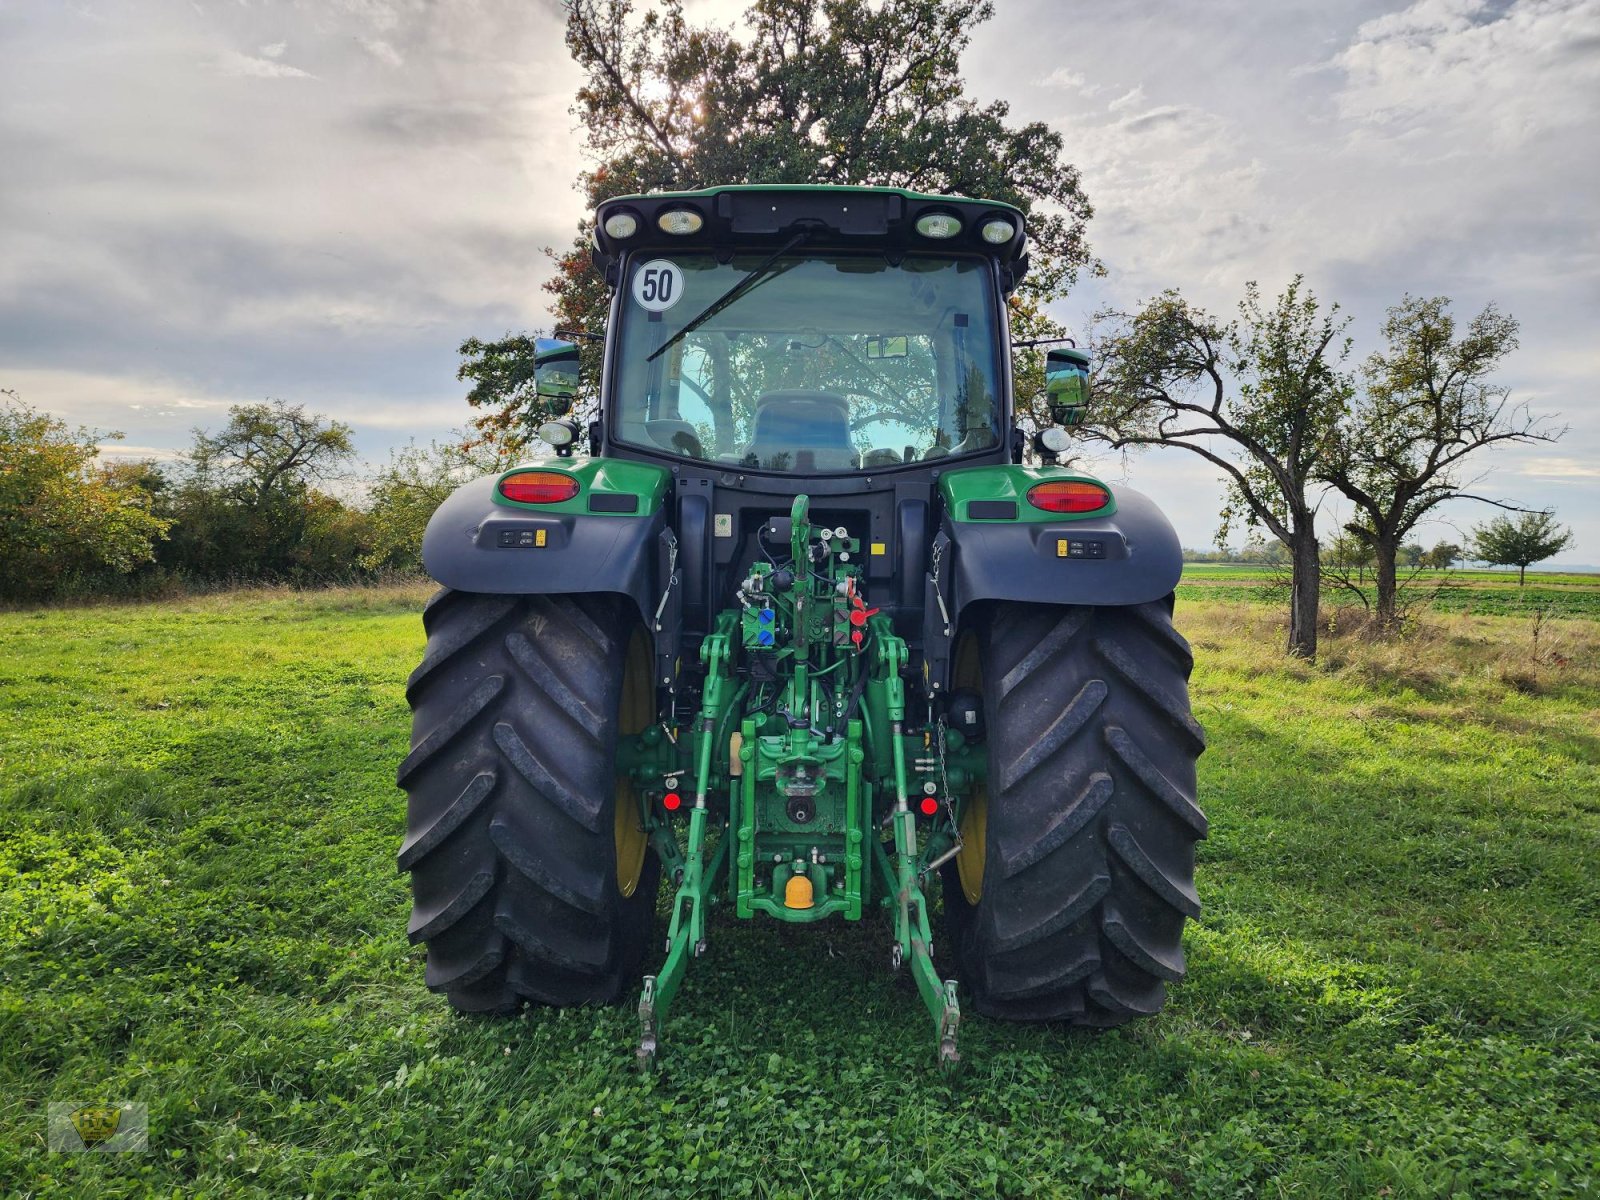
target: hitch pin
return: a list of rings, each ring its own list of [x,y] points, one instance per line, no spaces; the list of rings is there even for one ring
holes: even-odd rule
[[[924,866],[919,872],[919,878],[926,877],[943,865],[957,856],[964,848],[964,842],[958,837],[954,844],[944,853]]]

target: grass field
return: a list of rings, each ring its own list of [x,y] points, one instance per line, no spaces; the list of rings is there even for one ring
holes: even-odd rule
[[[1423,597],[1421,607],[1434,612],[1455,612],[1488,615],[1530,616],[1541,611],[1550,616],[1600,620],[1600,574],[1530,571],[1524,586],[1519,586],[1514,572],[1482,570],[1423,571],[1415,574],[1401,567],[1402,598]],[[1185,600],[1271,601],[1286,596],[1287,573],[1264,566],[1222,563],[1187,563],[1178,595]],[[1331,604],[1360,604],[1351,591],[1324,581],[1324,601]],[[1376,588],[1370,570],[1354,579],[1370,601]]]
[[[216,596],[168,605],[0,613],[0,1193],[9,1196],[1136,1196],[1600,1196],[1600,624],[1547,621],[1536,659],[1528,619],[1441,615],[1399,648],[1332,639],[1317,666],[1279,658],[1280,631],[1267,609],[1215,600],[1180,605],[1180,625],[1196,644],[1195,713],[1210,732],[1200,783],[1213,828],[1198,871],[1206,913],[1187,938],[1191,974],[1159,1018],[1103,1035],[967,1019],[962,1035],[969,1073],[954,1091],[932,1071],[932,1034],[919,1002],[886,972],[882,928],[801,929],[720,919],[673,1012],[662,1074],[641,1080],[628,1067],[636,1023],[629,1010],[530,1012],[509,1023],[456,1018],[422,988],[420,954],[406,945],[407,888],[393,867],[404,815],[392,774],[408,737],[402,683],[421,649],[420,589]],[[133,1099],[150,1106],[149,1154],[47,1155],[45,1102]]]

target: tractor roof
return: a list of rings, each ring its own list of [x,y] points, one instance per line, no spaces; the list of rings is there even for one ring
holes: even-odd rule
[[[808,231],[806,250],[873,249],[982,253],[1004,265],[1012,287],[1026,269],[1024,218],[1018,207],[1005,202],[919,193],[900,188],[819,185],[755,184],[615,197],[598,205],[595,230],[596,262],[615,285],[615,268],[624,253],[647,247],[655,250],[747,246],[753,249],[781,246],[801,231]],[[661,219],[676,211],[696,216],[675,219],[691,232],[667,233]],[[930,224],[951,232],[938,237],[923,232]],[[629,226],[621,217],[632,216],[633,229],[618,237]],[[1009,237],[998,221],[1011,225]]]

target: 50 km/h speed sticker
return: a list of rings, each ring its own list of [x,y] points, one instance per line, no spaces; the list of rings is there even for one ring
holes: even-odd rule
[[[632,285],[632,297],[640,307],[653,312],[662,312],[674,306],[682,296],[684,285],[683,270],[671,260],[659,259],[644,263],[634,274]]]

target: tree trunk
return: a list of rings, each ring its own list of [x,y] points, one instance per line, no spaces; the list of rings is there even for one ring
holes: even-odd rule
[[[1519,564],[1519,588],[1525,587],[1525,574],[1526,564]]]
[[[1397,602],[1397,574],[1396,559],[1398,548],[1396,539],[1379,538],[1374,540],[1376,595],[1376,618],[1379,630],[1384,633],[1391,633],[1398,627]]]
[[[1291,548],[1293,558],[1291,590],[1291,607],[1287,651],[1292,656],[1314,659],[1317,651],[1318,619],[1320,596],[1320,571],[1317,539],[1309,533],[1297,533]]]

